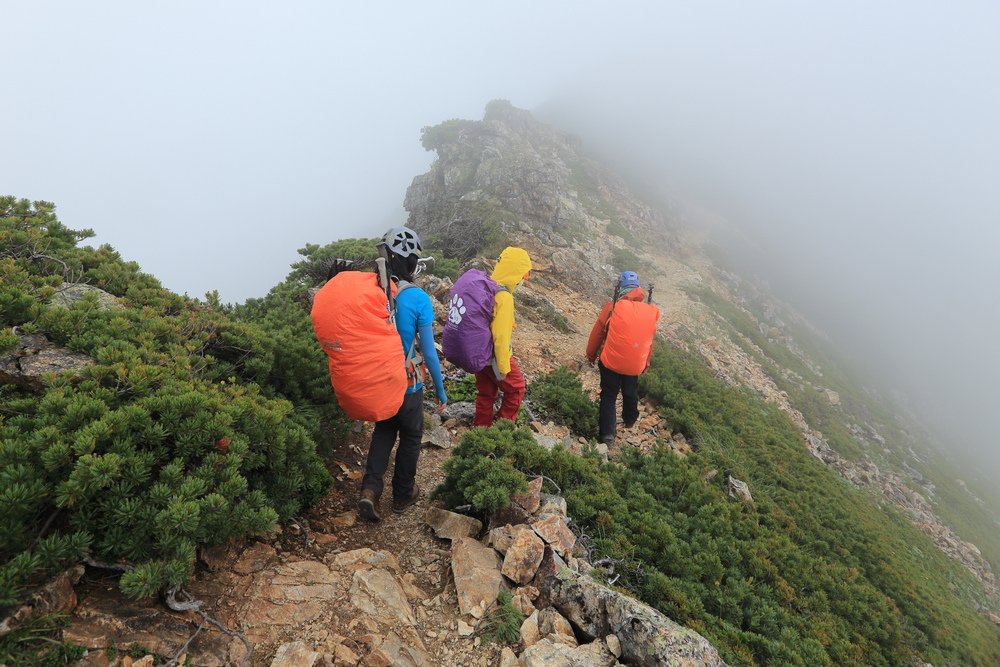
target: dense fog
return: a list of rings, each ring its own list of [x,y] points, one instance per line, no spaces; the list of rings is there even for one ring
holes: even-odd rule
[[[406,186],[432,159],[418,143],[420,127],[453,117],[479,117],[487,100],[504,97],[576,132],[653,197],[675,197],[718,212],[726,222],[715,230],[720,241],[754,249],[743,258],[786,297],[829,331],[852,360],[904,390],[924,418],[943,428],[943,449],[959,449],[1000,473],[993,414],[1000,403],[1000,187],[1000,9],[992,2],[934,3],[873,2],[513,3],[490,7],[448,3],[342,6],[325,3],[172,3],[168,5],[23,3],[6,7],[0,57],[6,100],[0,107],[0,192],[55,202],[69,227],[88,227],[176,291],[199,295],[216,288],[227,301],[261,295],[284,276],[298,246],[353,235],[373,235],[405,218],[401,203]]]

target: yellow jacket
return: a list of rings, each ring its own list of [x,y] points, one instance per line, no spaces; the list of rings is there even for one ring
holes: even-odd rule
[[[491,330],[493,338],[494,354],[499,371],[504,374],[510,373],[510,360],[512,356],[512,334],[515,326],[513,292],[532,267],[531,261],[527,252],[520,248],[510,246],[504,249],[492,274],[492,279],[507,289],[496,293]]]

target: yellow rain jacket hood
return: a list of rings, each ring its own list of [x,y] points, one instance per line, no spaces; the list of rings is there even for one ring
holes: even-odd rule
[[[513,247],[507,247],[502,252],[491,276],[493,280],[505,287],[507,291],[499,291],[496,295],[491,330],[493,338],[494,354],[499,371],[504,374],[510,373],[510,361],[512,354],[512,334],[515,326],[513,292],[522,279],[528,274],[532,267],[530,257],[524,249]]]

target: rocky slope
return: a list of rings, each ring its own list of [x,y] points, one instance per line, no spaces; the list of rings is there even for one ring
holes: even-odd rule
[[[421,665],[664,664],[722,664],[713,648],[696,633],[673,624],[650,608],[586,579],[587,559],[564,544],[565,510],[544,510],[541,497],[516,523],[476,528],[460,516],[436,512],[426,498],[404,515],[388,513],[377,527],[356,521],[353,502],[369,433],[360,429],[331,454],[336,485],[308,515],[272,535],[201,554],[202,564],[187,592],[204,603],[201,611],[170,612],[158,601],[135,603],[123,600],[110,574],[90,566],[73,592],[79,570],[60,579],[61,598],[45,604],[72,613],[65,638],[91,648],[84,665],[126,664],[127,657],[109,657],[108,647],[136,644],[162,655],[161,665],[174,655],[196,665]],[[745,304],[739,279],[720,271],[701,249],[701,240],[673,210],[666,216],[638,202],[622,182],[583,155],[574,141],[505,102],[493,102],[482,121],[453,121],[425,131],[424,144],[439,154],[429,173],[416,177],[405,198],[410,223],[438,246],[471,260],[480,246],[496,251],[509,241],[529,249],[537,267],[518,297],[517,353],[529,378],[565,364],[579,372],[585,388],[597,396],[598,374],[583,363],[583,348],[597,308],[605,301],[619,269],[634,268],[652,284],[663,315],[659,332],[674,345],[699,353],[727,382],[747,386],[788,413],[803,432],[803,446],[850,481],[902,509],[943,550],[971,570],[989,596],[996,596],[996,576],[973,544],[963,541],[935,515],[924,485],[867,457],[854,461],[837,452],[794,404],[750,342],[731,329],[697,293],[706,289],[735,305]],[[441,465],[469,423],[468,406],[453,405],[444,421],[428,431],[417,480],[428,491],[442,480]],[[520,630],[519,655],[482,640],[481,620],[500,585],[511,588],[516,606],[529,616]],[[643,404],[641,419],[618,440],[643,449],[664,441],[681,457],[693,446],[671,431],[649,404]],[[42,341],[25,338],[12,358],[0,361],[0,370],[23,382],[33,382],[32,364],[58,353]],[[742,308],[763,331],[811,364],[784,327],[780,310]],[[533,422],[538,444],[581,449],[564,425]],[[442,321],[449,283],[430,278],[426,282]],[[750,504],[753,488],[731,479],[732,492]],[[878,442],[878,430],[858,425],[857,439]],[[627,619],[645,617],[642,637]],[[840,400],[831,389],[827,401]]]
[[[706,289],[741,309],[762,333],[791,352],[805,367],[820,371],[787,330],[781,315],[791,310],[741,278],[718,267],[703,250],[703,240],[685,217],[690,209],[677,205],[668,208],[669,218],[640,203],[621,180],[584,155],[575,139],[535,120],[530,113],[499,100],[489,103],[482,121],[453,121],[425,130],[424,145],[439,155],[429,172],[415,178],[404,198],[410,225],[448,249],[447,240],[460,236],[464,243],[499,237],[528,248],[539,267],[532,287],[570,313],[582,299],[591,310],[604,301],[618,271],[634,267],[654,288],[662,311],[661,332],[671,342],[698,352],[728,382],[748,386],[767,400],[780,406],[802,430],[804,447],[855,485],[869,490],[902,511],[946,553],[970,570],[994,605],[1000,604],[995,572],[974,544],[964,540],[936,514],[928,497],[934,491],[917,471],[905,465],[886,471],[869,455],[853,461],[834,449],[819,430],[812,426],[759,361],[763,353],[751,341],[720,324],[720,316],[694,294]],[[873,424],[852,422],[853,436],[865,449],[886,444]],[[835,391],[826,390],[829,402],[840,401]],[[795,374],[777,364],[780,373]],[[754,310],[743,307],[754,301]]]

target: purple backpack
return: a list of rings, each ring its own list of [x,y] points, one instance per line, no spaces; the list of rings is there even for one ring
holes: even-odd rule
[[[504,288],[497,283],[481,270],[469,269],[456,281],[450,292],[449,313],[445,323],[442,341],[442,351],[447,360],[468,372],[475,373],[489,365],[493,357],[493,342],[491,328],[496,293]]]

